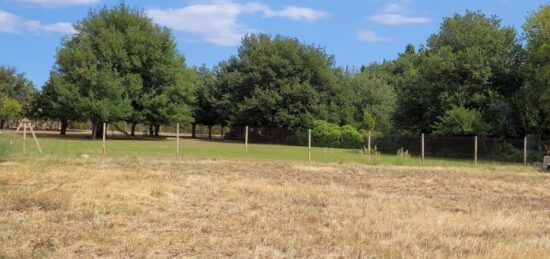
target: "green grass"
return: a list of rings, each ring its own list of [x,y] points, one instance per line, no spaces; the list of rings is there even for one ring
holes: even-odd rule
[[[368,156],[358,149],[342,149],[313,147],[312,152],[312,160],[316,162],[339,163],[353,163],[377,165],[410,165],[415,166],[419,165],[436,166],[474,166],[473,160],[466,160],[435,158],[426,158],[423,164],[419,157],[401,157],[396,155],[384,154],[377,156],[373,155],[369,161]],[[176,156],[176,141],[172,138],[166,139],[143,139],[135,140],[107,139],[106,152],[108,157],[125,156]],[[98,157],[102,155],[102,142],[98,140],[92,140],[82,137],[60,137],[52,135],[40,135],[39,140],[44,155],[50,157],[78,157],[86,154],[92,157]],[[194,139],[181,139],[180,146],[180,152],[183,156],[211,158],[227,158],[244,159],[245,155],[244,143],[221,141],[213,141]],[[307,161],[308,157],[307,147],[265,144],[249,144],[248,159],[263,159],[284,160]],[[23,152],[21,135],[17,137],[13,145],[9,146],[9,140],[14,135],[10,132],[0,133],[0,157],[6,157],[21,156]],[[27,156],[41,156],[31,137],[27,137]],[[483,161],[482,165],[499,165],[503,163]]]

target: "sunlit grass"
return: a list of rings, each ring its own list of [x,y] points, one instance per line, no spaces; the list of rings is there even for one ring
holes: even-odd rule
[[[348,149],[313,147],[311,152],[313,162],[340,163],[338,164],[351,163],[377,165],[452,166],[474,166],[473,160],[465,160],[429,157],[423,162],[418,156],[405,157],[392,154],[385,154],[368,156],[361,149]],[[164,138],[160,139],[108,139],[106,146],[106,156],[111,157],[148,155],[149,156],[176,156],[176,140],[172,138]],[[78,138],[73,136],[69,137],[61,137],[50,135],[39,135],[39,142],[45,156],[54,157],[79,157],[84,155],[92,157],[102,156],[102,140],[92,140],[84,137]],[[215,158],[226,158],[245,159],[245,148],[244,143],[218,140],[214,141],[186,138],[182,138],[180,144],[180,156]],[[265,159],[303,161],[308,161],[308,149],[304,146],[296,146],[249,143],[248,150],[246,157],[250,159]],[[0,137],[0,157],[19,156],[23,153],[21,136],[17,137],[13,145],[9,146],[9,139],[13,136],[12,132],[4,132]],[[32,138],[27,137],[27,156],[40,156]],[[481,165],[494,165],[503,163],[489,162],[480,162]]]

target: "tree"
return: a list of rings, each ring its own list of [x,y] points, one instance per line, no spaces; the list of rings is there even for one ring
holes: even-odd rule
[[[328,117],[327,105],[333,96],[337,94],[334,88],[336,78],[333,70],[334,60],[321,49],[316,47],[302,44],[297,39],[278,36],[272,37],[265,34],[245,36],[242,41],[242,45],[238,50],[238,55],[225,62],[220,63],[217,77],[222,97],[221,101],[227,105],[225,110],[230,112],[231,116],[230,120],[233,125],[261,127],[299,128],[311,124],[312,119],[318,117]]]
[[[398,112],[395,120],[399,127],[408,129],[414,133],[433,131],[434,122],[448,110],[456,106],[479,110],[490,125],[492,135],[512,136],[517,135],[514,108],[509,100],[514,96],[523,82],[519,69],[522,63],[522,49],[514,29],[501,25],[501,21],[495,17],[488,17],[481,13],[468,11],[463,15],[455,15],[444,19],[439,31],[428,39],[428,45],[417,52],[407,51],[399,56],[393,71],[402,79],[395,80],[398,97]]]
[[[377,76],[369,77],[368,69],[360,73],[354,75],[349,79],[348,86],[351,95],[346,99],[351,100],[354,110],[354,120],[356,127],[368,130],[390,131],[392,124],[392,116],[394,112],[396,99],[394,88],[381,79]]]
[[[525,37],[527,41],[526,53],[526,81],[517,97],[518,103],[521,110],[521,122],[528,132],[533,133],[542,133],[546,135],[550,134],[550,126],[547,126],[550,121],[550,25],[548,22],[550,19],[550,5],[542,5],[540,9],[529,16],[526,22],[523,26]]]
[[[220,102],[221,97],[219,93],[219,88],[217,88],[215,77],[214,73],[204,66],[197,69],[200,80],[200,82],[195,90],[194,120],[193,129],[193,137],[195,137],[194,130],[195,124],[200,124],[208,126],[208,134],[209,140],[212,136],[212,127],[215,125],[219,125],[223,127],[227,125],[227,122],[223,115],[223,106]]]
[[[90,11],[87,17],[74,25],[76,33],[62,41],[62,47],[57,51],[55,73],[60,76],[63,84],[53,89],[70,92],[73,87],[77,95],[75,109],[81,115],[80,120],[91,120],[94,125],[92,134],[94,138],[101,135],[101,123],[124,120],[132,124],[132,136],[137,123],[147,122],[156,128],[154,134],[158,136],[160,124],[189,121],[191,112],[189,105],[192,98],[192,89],[195,81],[193,72],[186,68],[183,56],[176,51],[176,46],[169,30],[155,25],[143,11],[130,9],[126,4],[122,3],[110,9],[106,7],[96,10]],[[70,89],[62,89],[64,85]]]
[[[20,104],[18,100],[12,98],[4,97],[4,98],[0,100],[0,118],[4,119],[5,120],[16,120],[20,118],[23,112],[23,108],[21,104]]]
[[[79,90],[75,84],[72,84],[64,80],[63,76],[54,71],[50,74],[50,78],[45,84],[40,95],[36,100],[34,106],[35,113],[40,117],[59,120],[61,123],[60,135],[65,135],[70,122],[81,120],[81,115],[78,110],[78,106],[81,102],[80,97]]]
[[[37,92],[30,80],[26,79],[25,75],[17,72],[14,68],[2,66],[0,66],[0,98],[9,98],[10,107],[14,99],[20,104],[22,109],[22,113],[26,113],[29,109],[32,98],[32,96]],[[8,120],[7,115],[3,116],[0,116],[0,129],[3,129],[6,120]]]
[[[444,116],[439,117],[439,120],[435,124],[433,133],[436,135],[448,136],[467,135],[480,135],[482,136],[487,134],[488,126],[483,120],[481,112],[474,110],[467,109],[463,107],[455,107],[450,110],[446,112]]]

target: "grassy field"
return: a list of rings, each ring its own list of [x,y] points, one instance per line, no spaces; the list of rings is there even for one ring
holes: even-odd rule
[[[312,160],[318,162],[337,163],[341,164],[348,163],[353,163],[375,165],[412,165],[417,166],[422,165],[421,157],[415,156],[407,157],[390,154],[374,155],[369,160],[362,150],[356,149],[314,148],[312,150]],[[39,135],[39,141],[46,156],[53,157],[79,157],[83,155],[95,157],[102,156],[102,144],[100,140],[93,141],[81,135],[62,137],[50,133]],[[176,157],[176,142],[174,138],[163,138],[161,139],[140,139],[136,140],[120,139],[108,139],[106,147],[108,157],[145,156],[171,156]],[[243,159],[245,155],[244,143],[224,141],[219,140],[213,141],[184,138],[181,141],[180,151],[183,157],[195,157],[225,159],[229,158],[236,159]],[[252,159],[261,159],[307,161],[308,157],[307,147],[282,145],[256,144],[250,143],[247,156]],[[20,135],[17,140],[10,148],[8,144],[13,132],[4,132],[0,137],[0,156],[16,156],[22,154],[22,141]],[[423,163],[427,166],[474,166],[473,159],[467,160],[432,158],[428,157]],[[38,156],[38,151],[30,137],[27,141],[28,153],[32,156]],[[501,163],[482,161],[481,164],[490,166]]]
[[[441,257],[540,258],[550,255],[550,174],[543,174],[522,166],[484,167],[476,168],[340,165],[260,160],[249,161],[187,158],[176,160],[167,157],[161,158],[117,157],[104,160],[93,158],[14,158],[0,162],[0,258],[54,257],[58,258],[105,257],[249,257],[270,258],[293,257],[373,257],[386,258],[415,257],[430,258]]]

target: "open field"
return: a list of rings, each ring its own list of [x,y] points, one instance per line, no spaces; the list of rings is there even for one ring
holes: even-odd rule
[[[519,166],[472,168],[411,167],[308,164],[298,162],[189,159],[176,160],[165,158],[148,159],[119,157],[102,162],[98,159],[46,159],[38,158],[9,160],[0,163],[0,257],[94,257],[98,256],[145,257],[307,257],[445,257],[542,258],[550,255],[550,176]]]
[[[421,166],[422,162],[419,156],[404,157],[391,154],[373,155],[369,161],[368,157],[361,149],[348,149],[312,147],[312,160],[317,162],[345,164],[350,163],[377,165],[404,165]],[[71,157],[75,158],[84,155],[99,157],[102,153],[102,143],[99,139],[94,141],[81,134],[63,137],[57,136],[55,131],[39,134],[39,141],[46,156],[60,158]],[[134,141],[120,137],[115,139],[108,139],[106,147],[108,157],[131,156],[167,156],[176,157],[176,142],[174,137],[157,139],[137,137]],[[244,143],[228,141],[182,138],[181,142],[180,151],[183,157],[227,159],[243,159],[245,155]],[[249,143],[248,158],[257,159],[284,160],[307,161],[308,157],[307,147],[299,146],[260,144]],[[0,136],[0,156],[17,156],[22,154],[22,143],[21,136],[17,137],[15,144],[8,148],[9,139],[13,136],[12,131],[5,131]],[[473,158],[464,160],[456,159],[425,157],[424,166],[474,166]],[[37,156],[38,152],[30,136],[27,140],[27,150],[33,156]],[[490,166],[503,163],[484,161],[480,161],[480,164]]]

